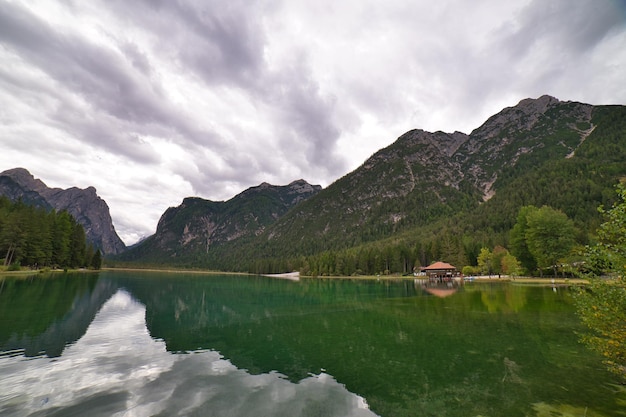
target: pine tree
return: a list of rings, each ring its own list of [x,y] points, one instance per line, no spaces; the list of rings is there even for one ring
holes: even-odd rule
[[[91,263],[91,267],[94,269],[98,270],[101,268],[102,262],[102,256],[100,250],[98,249],[93,256]]]

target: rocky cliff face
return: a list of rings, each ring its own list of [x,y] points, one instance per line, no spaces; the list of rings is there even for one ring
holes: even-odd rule
[[[126,247],[115,231],[110,214],[108,204],[98,196],[94,187],[89,187],[85,189],[81,189],[74,187],[68,189],[50,188],[40,180],[34,178],[30,172],[22,168],[16,168],[0,173],[0,194],[5,195],[13,200],[22,198],[25,202],[47,208],[52,208],[58,211],[67,210],[85,230],[87,240],[106,254],[118,254],[124,251]]]
[[[140,259],[152,262],[171,260],[193,253],[207,253],[215,248],[238,239],[254,237],[260,234],[271,224],[280,218],[292,207],[318,193],[322,188],[318,185],[312,185],[303,180],[297,180],[285,186],[276,186],[265,183],[248,189],[229,200],[216,202],[196,197],[185,198],[180,206],[168,208],[159,220],[156,233],[132,249],[120,259]]]
[[[52,206],[37,192],[32,189],[23,186],[18,182],[9,176],[0,174],[0,195],[6,196],[8,198],[12,201],[20,200],[29,205],[46,209],[47,210],[51,210]]]
[[[505,109],[488,119],[485,123],[470,134],[467,140],[454,152],[453,159],[460,164],[460,175],[467,174],[466,179],[482,193],[484,201],[493,196],[498,185],[503,185],[503,176],[516,167],[541,163],[547,157],[564,158],[575,150],[593,127],[590,123],[593,109],[592,105],[573,102],[562,102],[551,96],[543,96],[537,99],[526,99],[514,106]]]

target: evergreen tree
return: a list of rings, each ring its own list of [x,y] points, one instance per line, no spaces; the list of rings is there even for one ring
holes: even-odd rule
[[[52,241],[53,245],[52,260],[52,265],[64,266],[68,266],[70,261],[70,239],[72,227],[71,221],[71,217],[67,211],[58,212],[53,225]]]
[[[98,270],[101,268],[102,262],[102,256],[100,251],[98,248],[95,253],[92,259],[91,263],[91,267],[94,269]]]
[[[512,252],[529,274],[537,268],[537,263],[535,258],[531,253],[528,247],[526,239],[526,234],[528,227],[527,218],[530,213],[539,210],[534,206],[525,206],[520,209],[517,217],[517,221],[510,233],[510,243]]]
[[[82,226],[79,224],[72,218],[71,228],[70,243],[70,262],[71,266],[77,267],[86,266],[85,260],[86,254],[86,239],[85,232]]]

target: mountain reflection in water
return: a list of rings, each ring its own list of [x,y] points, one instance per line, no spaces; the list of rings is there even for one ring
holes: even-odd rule
[[[379,416],[390,417],[429,415],[456,417],[479,415],[518,417],[549,415],[621,416],[626,398],[626,390],[620,389],[615,378],[604,369],[600,358],[579,343],[576,331],[581,329],[568,290],[510,284],[468,284],[432,295],[418,281],[302,279],[298,282],[251,276],[108,271],[97,274],[42,274],[26,279],[3,279],[0,290],[0,415],[98,415],[143,416],[151,415],[280,416]]]
[[[276,372],[253,375],[237,368],[215,351],[206,350],[185,354],[173,354],[166,351],[165,343],[151,338],[145,326],[145,306],[135,301],[125,290],[120,290],[104,304],[82,338],[67,347],[60,358],[39,357],[27,360],[16,355],[0,357],[0,368],[3,376],[0,385],[0,414],[19,416],[28,415],[78,415],[103,416],[122,415],[145,416],[158,415],[176,416],[232,415],[241,416],[374,416],[363,398],[349,392],[331,376],[324,373],[309,376],[294,384]]]

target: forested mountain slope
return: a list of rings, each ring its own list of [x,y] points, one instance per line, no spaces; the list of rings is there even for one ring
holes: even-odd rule
[[[309,254],[321,250],[343,248],[383,238],[463,213],[481,212],[484,202],[506,189],[513,181],[518,181],[511,190],[516,194],[532,188],[541,188],[542,182],[536,181],[527,184],[521,180],[527,175],[546,171],[542,181],[547,181],[551,175],[549,167],[558,162],[570,161],[567,166],[580,162],[581,147],[597,128],[597,123],[608,124],[612,122],[599,118],[592,124],[593,105],[561,101],[546,95],[535,100],[525,99],[516,106],[502,110],[469,135],[460,133],[448,134],[441,132],[430,133],[419,130],[410,131],[400,137],[391,145],[377,152],[362,165],[289,213],[269,229],[265,237],[269,243],[276,242],[276,255],[285,247],[290,254]],[[538,189],[526,194],[527,204],[542,192]],[[554,173],[561,182],[568,182],[573,176]],[[559,194],[569,192],[562,186],[551,196],[556,199]],[[507,200],[511,192],[506,190],[499,199]],[[510,222],[516,219],[507,212],[502,214]],[[519,198],[514,204],[518,208],[526,203]],[[596,134],[587,144],[592,144],[601,136]],[[578,175],[588,176],[585,167]],[[604,157],[596,160],[604,165]],[[585,156],[585,166],[590,158]]]
[[[577,233],[575,237],[578,244],[587,244],[602,219],[597,209],[599,205],[610,206],[616,198],[615,185],[626,176],[626,106],[599,106],[593,108],[590,127],[580,138],[579,145],[565,156],[545,157],[541,154],[532,157],[527,169],[504,169],[494,184],[493,196],[473,209],[461,211],[425,225],[408,229],[360,247],[329,251],[307,258],[307,262],[318,264],[317,271],[325,269],[332,273],[350,274],[360,270],[371,273],[377,273],[388,269],[392,272],[408,272],[414,264],[427,265],[436,260],[444,259],[456,265],[476,265],[478,255],[482,246],[491,249],[498,245],[509,247],[509,233],[516,222],[521,207],[532,205],[537,207],[548,206],[561,211],[574,221]]]
[[[152,239],[170,242],[159,248],[147,242],[154,260],[158,253],[183,254],[187,261],[199,266],[239,270],[250,268],[257,271],[298,268],[305,256],[353,253],[357,251],[404,253],[403,270],[415,262],[423,263],[442,258],[461,264],[475,262],[476,252],[483,245],[507,244],[508,233],[523,205],[549,205],[566,213],[577,223],[580,241],[584,241],[598,221],[597,205],[609,202],[614,194],[613,189],[619,178],[626,175],[626,111],[624,106],[596,106],[573,102],[563,102],[547,95],[536,99],[527,99],[494,115],[470,134],[412,130],[401,136],[389,146],[377,152],[361,166],[282,215],[263,223],[263,228],[253,226],[241,235],[229,234],[233,239],[221,239],[219,245],[184,245],[185,228],[172,231],[171,239],[161,238],[166,229],[160,228]],[[237,205],[237,216],[244,216],[248,209]],[[197,211],[210,213],[214,208],[209,204]],[[221,222],[227,222],[228,214],[221,210]]]

